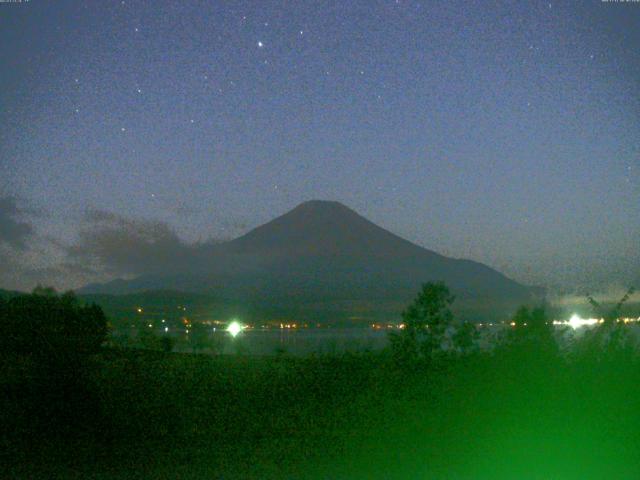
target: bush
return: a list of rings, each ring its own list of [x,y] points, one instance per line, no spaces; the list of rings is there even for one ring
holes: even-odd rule
[[[101,308],[96,305],[81,305],[72,291],[59,295],[52,289],[46,289],[39,287],[31,294],[15,296],[0,305],[0,344],[3,352],[28,355],[35,358],[52,359],[77,355],[85,355],[97,352],[107,336],[107,320]]]

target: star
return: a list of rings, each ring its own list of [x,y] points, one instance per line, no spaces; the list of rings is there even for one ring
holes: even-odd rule
[[[137,88],[137,93],[140,93],[138,94],[142,93],[142,90],[140,88]]]
[[[139,29],[137,27],[133,30],[136,32],[139,32]]]
[[[125,127],[121,127],[121,132],[125,132],[126,130],[126,128]]]
[[[258,41],[257,45],[258,45],[259,48],[263,48],[264,45],[262,41]]]

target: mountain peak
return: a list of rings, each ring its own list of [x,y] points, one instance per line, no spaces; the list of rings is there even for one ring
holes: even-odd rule
[[[388,256],[409,250],[413,253],[418,247],[394,235],[369,221],[347,206],[337,201],[319,200],[310,200],[300,204],[288,212],[265,224],[260,226],[243,236],[230,242],[231,247],[236,251],[269,252],[273,255],[280,253],[288,255],[323,255],[347,257],[358,257],[363,255]]]
[[[326,211],[334,214],[342,212],[343,213],[348,213],[355,214],[356,212],[340,202],[331,200],[325,200],[313,199],[301,203],[293,209],[289,213],[298,212],[316,213]]]
[[[323,200],[310,200],[241,236],[207,251],[208,257],[198,258],[198,264],[184,271],[143,276],[128,282],[118,290],[168,289],[200,292],[213,290],[222,301],[256,304],[263,308],[271,308],[275,305],[289,312],[306,310],[312,317],[320,311],[333,316],[336,311],[355,312],[367,311],[377,316],[398,315],[399,306],[411,300],[422,283],[429,281],[445,281],[461,301],[476,301],[473,308],[512,302],[523,303],[531,298],[531,290],[507,278],[486,266],[472,261],[450,259],[405,240],[373,223],[340,202]]]
[[[334,206],[339,206],[347,208],[345,205],[338,201],[334,200],[314,199],[310,199],[312,200],[307,200],[299,204],[298,207],[309,206],[307,207],[320,206],[327,206],[325,207]]]

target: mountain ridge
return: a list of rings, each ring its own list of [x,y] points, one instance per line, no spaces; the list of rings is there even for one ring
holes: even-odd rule
[[[236,302],[275,306],[286,310],[288,304],[295,310],[332,309],[331,305],[367,304],[371,312],[398,312],[399,305],[407,304],[423,282],[441,280],[448,284],[458,298],[458,303],[517,304],[539,296],[541,291],[520,284],[484,264],[470,260],[449,258],[415,244],[375,224],[343,204],[335,201],[310,200],[235,239],[214,246],[204,254],[194,266],[177,273],[144,275],[130,280],[118,279],[105,284],[93,284],[80,289],[80,293],[132,293],[137,291],[167,289],[210,294],[227,304]]]

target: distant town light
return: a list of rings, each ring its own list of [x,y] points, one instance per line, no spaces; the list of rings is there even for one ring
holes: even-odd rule
[[[575,314],[570,318],[568,323],[571,328],[575,330],[583,326],[589,326],[598,323],[598,319],[583,319],[576,314]]]
[[[142,313],[143,311],[144,310],[140,307],[138,307],[137,310],[138,313]]]
[[[235,338],[242,330],[243,329],[242,325],[238,322],[236,321],[232,321],[227,328],[227,333],[228,331],[231,335],[231,336]]]

